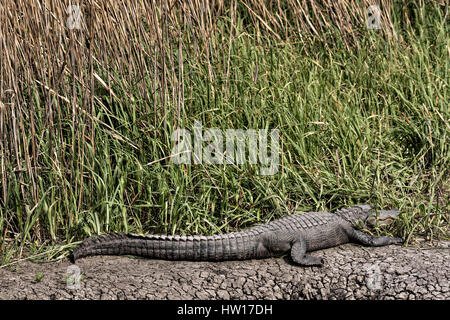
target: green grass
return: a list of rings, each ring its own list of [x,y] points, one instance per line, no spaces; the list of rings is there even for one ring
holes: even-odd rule
[[[175,165],[167,159],[173,147],[170,138],[178,120],[175,99],[167,99],[167,111],[162,117],[152,100],[146,100],[131,83],[116,83],[112,88],[121,101],[110,97],[108,91],[97,89],[93,114],[83,114],[73,122],[70,106],[60,99],[53,102],[62,110],[56,127],[49,127],[42,97],[46,90],[37,85],[30,89],[29,103],[35,110],[36,135],[40,150],[38,180],[13,172],[14,163],[7,163],[9,173],[6,201],[0,209],[1,264],[6,264],[22,255],[59,259],[65,255],[72,244],[91,235],[121,231],[145,233],[192,234],[213,234],[233,231],[299,211],[332,210],[360,203],[369,203],[379,208],[399,208],[402,212],[399,221],[389,229],[376,231],[400,236],[412,241],[415,237],[448,238],[449,202],[449,119],[449,51],[448,24],[444,24],[441,9],[427,12],[420,25],[402,34],[403,41],[396,43],[387,41],[375,31],[362,30],[359,42],[349,49],[338,38],[327,46],[313,39],[309,45],[294,40],[281,42],[274,38],[259,39],[258,33],[242,28],[242,19],[238,16],[234,41],[206,63],[187,51],[184,55],[184,106],[180,111],[181,127],[192,131],[195,120],[202,121],[204,128],[234,129],[280,129],[282,144],[279,172],[272,176],[260,176],[258,165]],[[225,18],[212,40],[217,46],[229,37]],[[37,199],[23,199],[22,186],[36,184]],[[229,49],[230,56],[229,70],[226,62]],[[50,139],[56,132],[59,140]]]

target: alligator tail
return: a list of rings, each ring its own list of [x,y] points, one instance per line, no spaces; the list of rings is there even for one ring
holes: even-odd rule
[[[255,257],[256,253],[255,239],[255,235],[244,232],[237,232],[222,235],[212,236],[181,236],[151,235],[143,236],[135,234],[123,233],[117,233],[104,235],[87,239],[74,250],[70,257],[72,262],[84,257],[98,255],[131,255],[149,258],[156,258],[170,260],[217,261],[226,260],[241,260]]]

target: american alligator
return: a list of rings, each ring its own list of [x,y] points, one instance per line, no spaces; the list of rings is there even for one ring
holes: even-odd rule
[[[393,221],[399,214],[399,210],[381,210],[377,213],[371,206],[366,204],[338,210],[334,214],[326,212],[311,212],[293,215],[242,231],[212,236],[185,236],[151,235],[143,236],[134,234],[118,233],[105,235],[87,239],[74,250],[71,256],[72,261],[84,257],[96,255],[130,255],[171,260],[215,261],[232,260],[239,260],[280,256],[289,252],[293,262],[305,266],[321,266],[324,262],[321,257],[306,255],[306,252],[327,248],[350,242],[354,242],[369,246],[380,246],[403,243],[403,239],[386,236],[375,237],[356,229],[355,225],[360,221],[368,225],[373,225],[380,222],[384,224]]]

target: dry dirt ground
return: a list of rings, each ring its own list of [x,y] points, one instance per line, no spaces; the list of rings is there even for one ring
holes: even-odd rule
[[[151,260],[120,256],[101,256],[79,259],[74,266],[67,260],[57,262],[37,264],[25,261],[5,268],[0,268],[0,299],[440,299],[450,299],[450,241],[441,241],[429,246],[413,247],[391,246],[376,248],[367,248],[350,244],[311,253],[325,258],[325,265],[321,267],[299,267],[292,264],[288,258],[221,262],[198,262]]]

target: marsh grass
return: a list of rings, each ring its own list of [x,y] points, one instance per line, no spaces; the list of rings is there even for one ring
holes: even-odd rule
[[[69,30],[66,25],[68,1],[19,1],[0,3],[1,66],[0,75],[0,265],[24,257],[60,259],[74,243],[88,236],[109,232],[212,234],[231,231],[274,219],[296,211],[331,210],[359,203],[370,203],[379,208],[400,208],[401,220],[388,229],[374,231],[395,234],[411,241],[416,237],[448,238],[449,190],[449,52],[448,7],[437,1],[381,1],[383,30],[368,30],[365,25],[367,1],[301,1],[270,2],[250,1],[150,1],[146,5],[138,1],[85,1],[82,5],[82,30]],[[280,169],[274,176],[260,176],[256,165],[176,165],[170,161],[173,131],[178,128],[192,129],[196,119],[206,128],[233,129],[279,128],[281,135]]]

